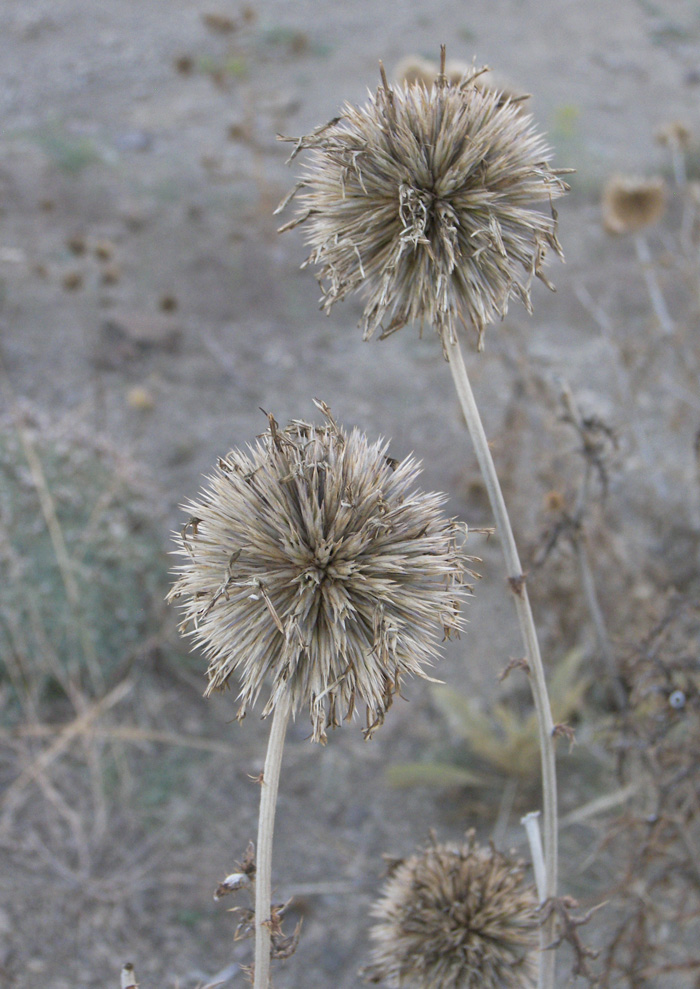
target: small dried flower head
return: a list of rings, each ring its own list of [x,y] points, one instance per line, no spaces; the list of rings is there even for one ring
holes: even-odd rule
[[[446,637],[462,628],[458,605],[466,592],[459,525],[441,514],[445,496],[416,489],[419,465],[411,456],[399,463],[387,457],[385,441],[371,442],[357,429],[348,434],[335,421],[326,406],[319,402],[326,421],[320,427],[294,420],[282,431],[271,416],[269,429],[245,452],[236,449],[219,462],[219,468],[197,500],[185,506],[191,517],[178,539],[180,555],[186,559],[168,599],[179,599],[186,615],[183,626],[205,650],[209,660],[207,695],[225,686],[234,672],[240,677],[240,718],[257,699],[267,679],[272,687],[263,717],[285,696],[295,711],[308,704],[315,740],[325,740],[326,729],[351,716],[357,705],[367,707],[367,736],[381,723],[405,675],[427,676],[422,669],[437,655],[436,634],[440,628]]]
[[[658,143],[673,148],[678,148],[686,151],[690,146],[692,138],[692,133],[690,129],[683,121],[677,120],[673,120],[668,122],[660,127],[655,133],[655,137]]]
[[[475,326],[480,340],[486,325],[506,312],[509,299],[516,295],[530,311],[530,286],[535,275],[550,286],[542,269],[549,246],[561,255],[552,200],[568,188],[549,164],[550,151],[518,103],[478,84],[480,72],[473,70],[450,84],[445,74],[444,51],[441,69],[430,87],[423,80],[389,87],[382,70],[383,83],[363,108],[346,104],[339,117],[298,141],[292,157],[303,149],[312,152],[304,176],[279,210],[298,192],[299,215],[281,230],[305,223],[311,253],[305,264],[320,264],[324,311],[357,288],[367,296],[362,323],[366,340],[380,327],[382,337],[415,320],[428,320],[443,340],[454,339],[458,322]],[[537,200],[549,203],[550,212],[530,208]]]
[[[382,982],[395,989],[527,989],[534,984],[538,938],[538,900],[533,886],[525,881],[523,866],[489,847],[479,847],[471,833],[466,844],[457,846],[432,842],[423,850],[396,865],[371,913],[379,920],[370,934],[376,943],[372,953],[372,963],[367,972],[371,981]]]
[[[663,215],[666,207],[666,186],[663,178],[644,179],[632,176],[617,176],[612,177],[604,188],[602,200],[603,226],[608,233],[617,234],[637,233],[659,221]]]

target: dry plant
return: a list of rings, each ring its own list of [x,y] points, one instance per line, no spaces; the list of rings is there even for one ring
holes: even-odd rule
[[[234,673],[240,678],[238,719],[256,702],[267,682],[270,690],[262,714],[273,718],[263,773],[255,871],[255,989],[267,989],[275,920],[270,905],[272,837],[284,739],[289,718],[308,708],[314,742],[325,741],[327,732],[365,706],[367,739],[380,725],[407,675],[429,679],[423,669],[437,657],[436,632],[448,637],[462,628],[458,605],[466,592],[459,524],[442,516],[443,495],[421,492],[414,486],[420,467],[412,457],[398,462],[388,456],[385,441],[370,443],[360,431],[344,432],[324,403],[317,403],[325,418],[322,427],[295,420],[282,430],[271,415],[268,429],[246,453],[237,449],[218,461],[219,470],[198,499],[184,507],[191,515],[177,540],[184,562],[168,599],[180,602],[186,616],[181,629],[203,645],[209,660],[207,694],[225,688]]]
[[[621,710],[626,706],[626,697],[619,678],[619,671],[599,595],[590,552],[589,520],[596,507],[602,508],[608,495],[610,466],[617,453],[618,439],[613,429],[599,415],[582,414],[570,387],[565,383],[562,388],[561,401],[564,410],[559,420],[573,428],[580,444],[576,452],[584,465],[575,492],[566,495],[555,489],[548,492],[547,501],[549,521],[533,554],[533,567],[541,568],[555,550],[561,551],[564,544],[573,551],[579,573],[581,591],[596,635],[598,650],[598,664],[605,685],[614,705]]]
[[[664,335],[669,337],[674,331],[674,325],[666,304],[656,273],[656,269],[645,232],[660,221],[666,209],[666,186],[663,178],[642,179],[638,177],[615,175],[609,180],[603,191],[602,203],[603,225],[607,232],[618,235],[631,235],[653,309]]]
[[[17,714],[40,710],[48,690],[70,696],[71,689],[81,689],[95,700],[128,671],[131,656],[146,635],[151,617],[145,603],[153,602],[158,579],[159,543],[149,491],[126,456],[91,431],[77,416],[59,422],[26,404],[0,423],[0,464],[4,479],[0,516],[0,560],[7,576],[0,594],[0,644],[13,685]],[[40,596],[24,594],[26,585],[40,589]]]
[[[66,870],[88,877],[93,848],[98,847],[108,830],[108,811],[104,788],[102,757],[105,744],[120,763],[122,758],[110,737],[96,745],[94,734],[105,715],[129,694],[133,686],[128,671],[142,651],[155,613],[154,600],[161,560],[160,545],[147,487],[138,479],[126,457],[73,417],[58,423],[33,408],[16,406],[13,415],[0,423],[0,468],[5,478],[0,508],[0,558],[7,577],[0,592],[0,649],[4,663],[0,679],[0,705],[5,724],[2,740],[14,749],[13,772],[3,792],[0,831],[5,837],[17,829],[17,818],[38,790],[59,818],[54,833],[63,832],[63,847],[54,849]],[[83,818],[54,779],[59,762],[77,753],[89,769],[91,809]]]
[[[550,168],[551,153],[518,102],[477,85],[484,70],[472,70],[451,83],[446,76],[446,53],[443,45],[438,76],[429,88],[424,80],[390,87],[382,66],[380,87],[363,108],[346,104],[338,118],[297,140],[292,159],[301,151],[311,152],[304,176],[277,209],[282,210],[296,195],[299,214],[281,230],[304,225],[311,252],[304,265],[319,264],[323,310],[358,289],[366,300],[361,324],[365,340],[379,330],[382,339],[412,321],[428,322],[438,336],[452,375],[492,507],[523,639],[526,662],[537,715],[542,765],[547,897],[557,896],[557,805],[553,721],[526,583],[500,485],[458,341],[458,326],[474,334],[480,350],[486,325],[505,315],[510,298],[519,298],[531,312],[530,288],[535,277],[552,289],[544,269],[549,249],[562,256],[553,200],[568,191],[561,172]],[[550,989],[554,979],[554,956],[543,948],[553,939],[553,923],[542,931],[541,988]],[[532,208],[538,202],[548,203],[549,212]]]
[[[407,985],[420,989],[527,989],[536,985],[539,917],[537,891],[525,878],[523,864],[490,847],[479,846],[472,831],[462,845],[439,844],[434,837],[425,848],[405,859],[391,860],[387,882],[371,913],[377,919],[370,935],[375,942],[371,964],[365,974],[369,981],[396,988]]]
[[[622,668],[629,699],[628,709],[617,717],[609,737],[610,749],[618,761],[620,786],[634,785],[634,792],[623,812],[610,823],[603,845],[603,856],[616,861],[616,879],[610,894],[614,921],[608,912],[604,944],[602,985],[639,989],[654,984],[674,985],[674,989],[696,987],[700,961],[697,936],[700,911],[700,611],[696,598],[671,597],[658,621],[638,644],[631,647],[623,658]]]
[[[135,813],[134,749],[144,770],[143,752],[159,747],[222,752],[223,743],[169,730],[170,726],[146,727],[137,684],[152,665],[162,641],[160,591],[166,568],[152,490],[123,448],[116,449],[77,411],[61,419],[12,398],[13,412],[0,422],[0,557],[6,577],[0,589],[0,779],[0,839],[7,887],[43,900],[48,906],[34,924],[35,936],[51,943],[61,923],[69,925],[78,903],[90,927],[93,915],[109,916],[110,929],[120,930],[144,891],[164,883],[157,874],[173,831],[181,826],[182,813],[175,809],[164,826],[144,825],[145,814]],[[61,896],[71,902],[66,912],[54,909]],[[13,961],[20,966],[25,947],[18,944]]]
[[[486,711],[477,699],[465,696],[447,685],[434,688],[433,697],[458,745],[452,744],[449,757],[393,766],[387,770],[387,780],[395,786],[427,785],[435,787],[465,787],[470,790],[501,791],[508,781],[515,781],[529,802],[536,786],[539,757],[536,716],[533,712],[523,712],[516,696],[506,698]],[[583,667],[583,652],[573,650],[557,662],[548,684],[553,716],[559,725],[570,725],[581,717],[585,696],[592,684]]]

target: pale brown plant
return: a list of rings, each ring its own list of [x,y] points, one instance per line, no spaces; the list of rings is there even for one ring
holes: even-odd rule
[[[602,202],[603,224],[606,231],[613,234],[622,234],[637,233],[657,223],[663,216],[666,206],[666,186],[664,180],[660,177],[645,179],[634,176],[615,175],[607,183],[603,192]]]
[[[445,496],[416,489],[420,466],[411,456],[399,463],[388,458],[386,441],[371,442],[358,430],[346,433],[322,404],[325,422],[318,426],[295,420],[282,430],[271,416],[269,429],[245,452],[235,449],[222,459],[199,498],[185,506],[191,517],[177,539],[184,562],[168,599],[179,600],[186,616],[182,626],[204,649],[209,661],[207,694],[225,687],[234,672],[240,677],[240,718],[257,699],[267,678],[272,686],[262,716],[269,715],[282,698],[289,698],[293,711],[308,706],[315,741],[325,741],[326,729],[351,716],[357,705],[366,706],[368,737],[381,722],[405,676],[426,676],[424,669],[437,655],[436,631],[447,637],[460,630],[459,604],[466,591],[460,542],[465,529],[441,514]]]
[[[418,989],[523,989],[533,986],[537,965],[538,931],[538,899],[534,887],[526,881],[523,866],[492,847],[479,846],[471,833],[463,845],[441,844],[433,840],[423,850],[395,864],[380,897],[371,910],[377,922],[370,934],[375,943],[367,976],[390,987]]]
[[[319,264],[324,310],[357,288],[367,299],[361,324],[367,340],[380,328],[382,338],[415,320],[428,321],[440,338],[480,466],[502,545],[509,583],[519,621],[536,712],[541,753],[546,880],[542,892],[544,898],[556,897],[558,850],[554,726],[526,582],[496,471],[462,355],[457,332],[459,323],[473,330],[480,350],[486,324],[505,315],[510,298],[518,297],[531,312],[530,289],[535,276],[552,288],[543,270],[549,248],[562,257],[553,200],[568,190],[560,172],[550,168],[550,151],[519,103],[478,86],[484,71],[475,70],[451,84],[446,75],[446,46],[441,46],[440,69],[430,89],[424,82],[390,87],[381,68],[382,85],[362,108],[346,104],[340,116],[297,141],[292,157],[306,149],[312,153],[303,179],[278,207],[278,212],[299,192],[299,215],[281,230],[305,224],[311,252],[305,264]],[[554,954],[545,950],[555,936],[553,915],[540,932],[540,989],[554,989]],[[549,212],[531,208],[542,200],[549,204]]]
[[[304,225],[311,252],[305,264],[320,264],[324,311],[356,289],[367,298],[361,325],[367,340],[379,329],[383,337],[414,321],[428,321],[445,342],[454,342],[459,323],[476,328],[479,344],[486,324],[506,314],[509,299],[517,296],[530,311],[530,287],[535,276],[551,287],[543,268],[549,247],[561,256],[553,200],[568,189],[558,172],[549,167],[550,151],[519,103],[478,85],[483,70],[474,70],[449,83],[443,69],[429,88],[424,81],[389,86],[382,69],[382,85],[363,107],[346,104],[338,118],[298,140],[292,158],[303,149],[311,154],[302,179],[277,210],[298,193],[299,215],[282,229]],[[531,208],[538,200],[549,204],[549,212]]]

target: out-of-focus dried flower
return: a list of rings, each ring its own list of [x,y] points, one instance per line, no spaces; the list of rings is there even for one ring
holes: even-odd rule
[[[381,897],[371,910],[378,922],[370,934],[375,942],[371,964],[366,973],[370,980],[394,987],[410,986],[415,989],[527,989],[534,984],[538,939],[538,901],[534,886],[526,882],[522,865],[491,848],[479,846],[471,833],[466,843],[460,846],[431,842],[425,849],[394,866]]]
[[[326,729],[351,716],[357,704],[367,707],[367,737],[380,725],[405,675],[426,676],[422,668],[437,656],[436,633],[440,627],[446,637],[462,628],[458,604],[466,592],[460,536],[464,528],[442,514],[443,495],[418,491],[415,485],[420,465],[411,457],[397,463],[386,456],[387,444],[382,440],[372,443],[357,429],[348,434],[334,420],[325,404],[319,403],[326,419],[321,427],[294,420],[282,431],[271,416],[269,428],[246,453],[236,449],[219,461],[219,470],[197,500],[185,506],[192,516],[178,538],[180,555],[186,559],[168,599],[180,599],[186,616],[182,628],[203,645],[209,660],[207,694],[225,687],[234,671],[241,677],[239,718],[256,701],[267,677],[272,689],[262,715],[267,716],[283,696],[290,698],[293,712],[308,704],[315,740],[325,740]]]
[[[480,340],[486,325],[506,312],[509,299],[517,296],[531,311],[530,288],[535,276],[551,287],[543,271],[548,247],[562,255],[552,201],[568,189],[558,173],[549,167],[550,151],[518,104],[478,85],[480,72],[475,69],[451,84],[442,70],[429,88],[423,80],[390,87],[382,71],[383,83],[363,108],[346,104],[339,118],[298,140],[292,158],[303,149],[312,153],[303,178],[278,209],[299,192],[299,215],[281,230],[305,223],[311,253],[305,264],[320,264],[324,311],[352,291],[361,288],[367,299],[361,323],[366,340],[379,328],[383,337],[415,320],[428,320],[443,340],[454,341],[458,322],[474,326]],[[549,213],[531,207],[538,200],[550,204]]]
[[[667,123],[658,128],[655,134],[655,138],[658,143],[672,148],[675,147],[685,150],[689,148],[692,138],[692,133],[689,127],[683,121],[675,120]]]
[[[666,185],[663,178],[644,179],[633,176],[616,175],[609,180],[604,188],[602,200],[603,226],[608,233],[617,234],[637,233],[659,221],[663,215],[666,207]]]
[[[439,71],[437,64],[420,56],[408,55],[398,62],[394,71],[394,77],[399,85],[409,85],[417,83],[421,83],[427,87],[431,87],[435,80]]]

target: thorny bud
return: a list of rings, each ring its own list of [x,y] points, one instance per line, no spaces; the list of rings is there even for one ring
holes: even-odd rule
[[[395,989],[405,986],[422,989],[527,989],[534,985],[538,939],[538,900],[533,886],[525,881],[523,866],[489,847],[478,846],[472,833],[461,847],[433,842],[395,867],[371,913],[379,920],[370,935],[375,942],[371,965],[365,974],[372,982],[382,982]]]
[[[480,345],[485,325],[506,314],[509,298],[518,297],[531,312],[530,287],[535,276],[551,287],[543,271],[548,247],[562,257],[553,200],[569,189],[558,172],[549,167],[550,151],[518,100],[478,84],[485,70],[473,70],[450,81],[446,74],[443,48],[441,66],[432,85],[425,82],[422,65],[411,76],[415,81],[389,86],[382,68],[382,85],[362,108],[346,104],[339,117],[298,140],[291,158],[304,149],[311,153],[302,179],[280,206],[278,212],[298,193],[299,215],[281,230],[304,224],[311,252],[305,264],[321,265],[319,279],[323,287],[322,307],[327,313],[334,303],[359,288],[367,299],[361,324],[367,340],[379,329],[383,338],[414,320],[429,321],[443,341],[454,341],[458,322],[475,327]],[[551,205],[549,213],[530,207],[541,200]]]
[[[270,427],[247,452],[235,450],[219,461],[218,470],[196,501],[184,506],[192,518],[176,538],[184,561],[168,600],[179,600],[186,616],[181,628],[202,644],[209,661],[207,695],[225,687],[234,672],[240,677],[240,719],[256,701],[267,679],[272,689],[262,714],[268,716],[282,697],[290,697],[293,711],[308,705],[315,741],[325,741],[327,728],[336,726],[362,704],[367,710],[367,737],[380,725],[405,675],[427,677],[422,668],[437,656],[436,631],[447,637],[463,628],[458,605],[469,589],[463,583],[466,562],[460,547],[465,528],[441,513],[445,496],[416,489],[419,464],[411,457],[397,463],[386,456],[387,444],[382,440],[372,443],[360,431],[344,432],[323,403],[318,403],[326,419],[321,427],[295,420],[282,430],[270,415]]]

